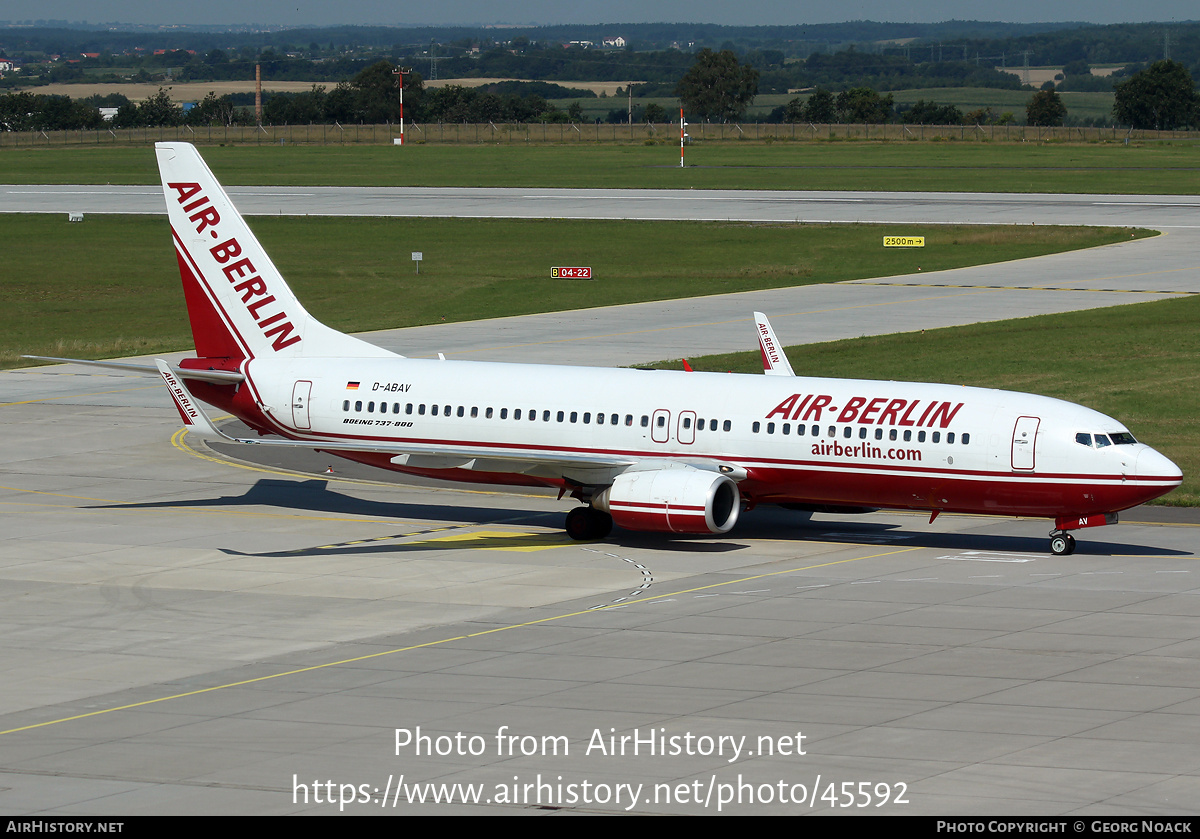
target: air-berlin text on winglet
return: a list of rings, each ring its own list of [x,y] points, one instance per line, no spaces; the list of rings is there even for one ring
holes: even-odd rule
[[[268,293],[266,284],[248,258],[234,259],[242,254],[242,248],[235,238],[230,238],[209,249],[210,254],[220,266],[227,279],[241,295],[241,300],[249,314],[267,338],[273,338],[271,346],[277,351],[302,341],[284,310],[265,314],[262,310],[277,302],[275,297]],[[169,183],[168,187],[176,191],[178,201],[199,234],[209,228],[210,238],[221,240],[217,227],[220,222],[220,216],[198,183]]]
[[[906,399],[882,397],[871,398],[855,396],[851,398],[836,416],[836,422],[914,427],[934,427],[947,428],[964,403],[953,403],[937,400]],[[784,420],[821,422],[824,409],[834,413],[839,411],[831,396],[794,393],[765,415],[766,420],[777,416]]]
[[[198,408],[192,403],[189,393],[169,370],[162,370],[161,374],[175,398],[176,405],[185,421],[194,420],[199,416]]]
[[[769,327],[759,322],[758,327],[760,334],[760,342],[763,349],[773,364],[779,362],[779,354],[773,340],[773,336]]]

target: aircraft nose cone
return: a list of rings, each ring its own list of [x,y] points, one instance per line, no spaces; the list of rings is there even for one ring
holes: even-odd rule
[[[1153,449],[1148,447],[1139,453],[1135,465],[1134,474],[1140,478],[1157,479],[1163,482],[1164,486],[1178,486],[1182,481],[1182,473],[1180,468],[1165,456]]]

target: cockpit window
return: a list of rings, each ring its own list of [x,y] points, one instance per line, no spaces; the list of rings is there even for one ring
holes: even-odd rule
[[[1118,432],[1109,434],[1113,443],[1119,445],[1123,445],[1136,444],[1137,442],[1133,435],[1127,432]]]
[[[1096,448],[1101,448],[1109,446],[1111,444],[1107,435],[1097,434],[1094,436]]]
[[[1077,443],[1090,447],[1092,444],[1092,439],[1090,434],[1086,433],[1076,433],[1075,438]]]

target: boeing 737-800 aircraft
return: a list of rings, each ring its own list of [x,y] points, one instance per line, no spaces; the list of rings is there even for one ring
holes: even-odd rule
[[[236,442],[317,449],[378,467],[445,480],[556,488],[582,502],[566,518],[566,531],[575,539],[604,538],[614,524],[630,530],[721,534],[733,528],[743,506],[770,503],[806,510],[858,512],[878,508],[952,512],[1052,518],[1051,552],[1065,555],[1075,550],[1071,530],[1115,522],[1117,512],[1160,496],[1182,483],[1181,470],[1110,417],[1077,405],[1037,395],[937,384],[796,377],[764,316],[755,312],[765,376],[413,359],[397,355],[324,326],[305,311],[193,146],[161,142],[155,147],[197,352],[176,367],[156,362],[187,428],[211,438],[231,439],[211,425],[195,398],[229,412],[268,439]]]

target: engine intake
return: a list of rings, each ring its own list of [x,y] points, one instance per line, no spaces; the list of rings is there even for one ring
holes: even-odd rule
[[[678,468],[628,472],[619,475],[610,487],[598,494],[592,501],[592,506],[611,515],[615,524],[628,530],[683,533],[726,533],[735,525],[740,511],[740,496],[736,483],[727,476],[687,466]]]

